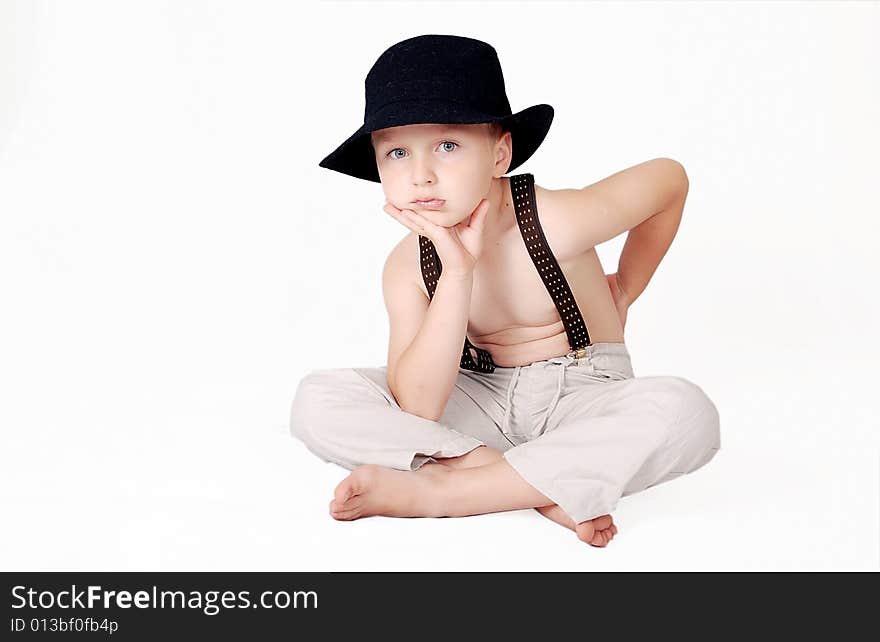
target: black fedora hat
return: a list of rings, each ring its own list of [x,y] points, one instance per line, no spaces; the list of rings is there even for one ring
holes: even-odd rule
[[[319,163],[320,167],[373,182],[380,182],[370,133],[379,129],[414,124],[468,124],[498,122],[512,135],[512,157],[508,172],[512,171],[529,159],[544,140],[554,116],[553,106],[541,103],[512,114],[506,92],[502,70],[495,49],[485,42],[463,36],[427,34],[403,40],[384,51],[368,72],[365,82],[365,102],[364,123],[346,140]]]

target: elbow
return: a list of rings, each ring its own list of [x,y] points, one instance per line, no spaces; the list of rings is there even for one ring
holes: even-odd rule
[[[687,174],[683,166],[679,162],[678,165],[680,169],[681,179],[681,188],[683,193],[687,195],[689,188],[689,179]]]
[[[438,421],[442,415],[445,408],[432,408],[426,406],[422,398],[418,404],[411,401],[408,395],[404,395],[395,387],[389,387],[390,390],[401,411],[432,421]],[[412,395],[417,399],[421,396],[419,395]]]
[[[420,417],[429,421],[435,422],[439,421],[440,415],[441,417],[443,413],[437,414],[430,412],[414,411],[404,410],[404,412]]]
[[[682,163],[674,159],[665,157],[656,159],[668,166],[670,174],[670,182],[674,184],[677,190],[681,193],[687,194],[689,187],[689,179],[686,171]]]
[[[412,403],[402,399],[403,403],[398,403],[402,411],[422,418],[431,421],[438,421],[443,414],[444,408],[431,407],[425,404],[423,399],[421,403]]]

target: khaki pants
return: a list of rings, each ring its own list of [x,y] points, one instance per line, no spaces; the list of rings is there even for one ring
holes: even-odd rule
[[[322,369],[310,372],[299,384],[291,408],[290,431],[321,459],[350,469],[368,463],[404,470],[414,470],[438,457],[455,457],[485,444],[503,452],[504,458],[527,482],[557,504],[577,523],[613,512],[619,499],[702,467],[720,448],[720,420],[716,406],[697,384],[676,376],[635,377],[627,347],[622,343],[596,343],[586,348],[587,354],[578,360],[573,354],[510,368],[497,367],[493,373],[477,373],[461,368],[443,415],[436,422],[402,411],[387,386],[387,367]]]

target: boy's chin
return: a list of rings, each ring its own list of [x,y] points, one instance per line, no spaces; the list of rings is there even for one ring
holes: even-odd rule
[[[441,227],[452,228],[464,221],[466,222],[470,214],[464,215],[446,211],[442,211],[420,210],[419,213],[432,223]]]
[[[469,216],[465,216],[460,218],[450,216],[449,219],[444,220],[442,223],[437,223],[443,227],[453,228],[462,223],[466,223]]]

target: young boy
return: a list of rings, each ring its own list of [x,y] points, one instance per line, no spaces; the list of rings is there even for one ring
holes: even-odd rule
[[[618,533],[610,514],[620,498],[700,468],[721,448],[717,407],[697,385],[677,376],[635,377],[622,333],[629,305],[641,294],[677,232],[689,185],[682,164],[664,157],[637,165],[581,189],[548,190],[536,185],[531,173],[504,176],[527,160],[545,138],[554,114],[551,105],[537,105],[512,114],[495,49],[482,41],[457,36],[425,35],[398,42],[382,54],[367,76],[365,123],[319,166],[383,185],[386,212],[411,231],[389,254],[383,270],[383,293],[391,327],[386,367],[328,369],[312,371],[300,382],[291,410],[291,431],[315,454],[353,471],[336,487],[329,513],[339,521],[368,516],[461,516],[529,508],[574,531],[582,541],[601,548]],[[594,247],[629,230],[617,273],[605,276]]]

